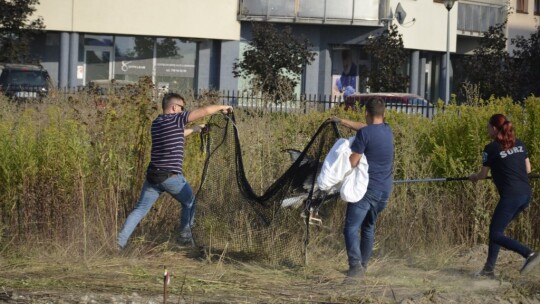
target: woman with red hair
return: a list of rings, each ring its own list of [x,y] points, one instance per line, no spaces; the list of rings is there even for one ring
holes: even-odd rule
[[[489,244],[487,261],[478,275],[495,279],[494,268],[501,247],[502,247],[520,254],[526,259],[520,271],[523,274],[529,271],[540,262],[539,254],[528,247],[504,235],[504,231],[512,220],[528,207],[531,197],[531,189],[528,178],[528,174],[531,170],[530,162],[523,142],[516,138],[512,124],[503,114],[495,114],[490,119],[487,126],[488,135],[494,140],[484,147],[482,161],[482,167],[480,171],[469,176],[469,180],[474,182],[486,178],[490,170],[496,187],[500,196],[500,199],[493,214],[489,230]]]

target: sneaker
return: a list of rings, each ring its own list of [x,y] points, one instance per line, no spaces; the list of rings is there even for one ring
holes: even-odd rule
[[[122,247],[118,244],[116,244],[110,249],[110,254],[114,256],[123,257],[126,253],[126,248],[127,246]]]
[[[478,278],[487,279],[496,279],[494,271],[492,269],[491,271],[489,270],[482,269],[482,270],[476,273],[475,274],[474,276]]]
[[[179,237],[177,240],[177,245],[180,247],[195,247],[195,243],[192,237]]]
[[[365,272],[364,268],[359,264],[360,265],[351,266],[347,272],[347,277],[356,278],[360,278],[364,276],[364,272]]]
[[[361,265],[357,265],[349,268],[347,272],[347,276],[344,281],[343,284],[348,285],[354,285],[359,283],[359,281],[363,278],[365,270],[364,269]]]
[[[520,271],[521,274],[525,274],[527,273],[540,263],[540,254],[536,252],[534,252],[528,257],[527,257],[523,266]]]

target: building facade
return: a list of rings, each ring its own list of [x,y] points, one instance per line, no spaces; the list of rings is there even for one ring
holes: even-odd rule
[[[366,73],[370,66],[370,58],[363,48],[369,36],[379,34],[391,22],[397,25],[410,56],[407,65],[401,68],[409,77],[409,92],[420,95],[431,101],[443,98],[446,72],[445,57],[447,47],[452,55],[469,55],[478,44],[481,34],[491,26],[503,21],[511,5],[517,9],[509,16],[507,30],[509,39],[518,35],[528,36],[535,29],[539,0],[516,0],[509,4],[504,0],[459,0],[449,12],[442,2],[430,0],[212,0],[195,1],[181,0],[130,1],[124,0],[110,1],[48,0],[41,3],[36,14],[43,17],[47,31],[35,42],[34,52],[61,88],[85,85],[92,80],[113,79],[136,80],[141,76],[151,76],[156,85],[174,90],[193,89],[235,90],[248,88],[247,81],[232,77],[233,66],[251,39],[253,22],[271,22],[279,26],[290,26],[295,34],[307,37],[313,45],[312,49],[317,55],[315,61],[307,66],[296,93],[319,94],[336,98],[352,92],[368,92]],[[451,38],[447,45],[447,32]],[[449,67],[452,76],[452,63]]]
[[[35,42],[33,50],[60,88],[85,85],[92,80],[112,79],[137,80],[141,76],[151,76],[155,84],[173,89],[194,88],[198,87],[219,88],[220,82],[219,62],[221,54],[228,54],[226,43],[239,40],[240,24],[235,16],[238,10],[236,1],[207,0],[203,1],[176,0],[138,1],[117,0],[113,1],[101,0],[90,1],[76,0],[46,0],[39,5],[36,15],[43,17],[47,32]]]

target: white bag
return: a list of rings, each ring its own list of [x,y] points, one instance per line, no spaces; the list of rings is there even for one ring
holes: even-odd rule
[[[317,178],[317,185],[321,191],[328,191],[334,187],[339,189],[342,200],[353,203],[357,202],[366,194],[369,177],[368,171],[369,167],[366,156],[362,155],[360,162],[356,168],[352,168],[350,162],[349,158],[352,152],[350,147],[356,137],[350,137],[349,139],[341,138],[337,140],[330,150],[323,163],[320,174]]]
[[[325,191],[329,191],[329,190],[342,182],[344,177],[351,169],[349,158],[351,153],[350,148],[350,141],[345,138],[341,138],[336,141],[325,158],[319,174],[317,178],[317,184],[320,190]]]
[[[340,191],[340,198],[346,202],[355,203],[361,200],[367,191],[368,184],[369,180],[369,176],[368,171],[369,167],[366,156],[362,155],[360,162],[357,167],[351,170],[344,178]]]

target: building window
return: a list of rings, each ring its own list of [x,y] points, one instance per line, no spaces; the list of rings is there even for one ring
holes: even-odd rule
[[[193,89],[194,83],[197,48],[197,43],[192,41],[172,38],[158,38],[156,42],[156,83],[159,88],[164,88],[169,90],[178,91]]]
[[[90,46],[113,46],[113,37],[111,36],[99,35],[95,35],[85,34],[84,37],[84,44]]]
[[[134,81],[138,81],[141,76],[152,76],[152,69],[155,39],[150,37],[144,37],[140,36],[136,37],[131,37],[115,36],[115,52],[114,75],[115,79]]]
[[[534,0],[534,14],[536,15],[540,15],[540,0]]]
[[[516,0],[516,12],[519,13],[526,13],[528,12],[527,7],[528,9],[528,0]]]

